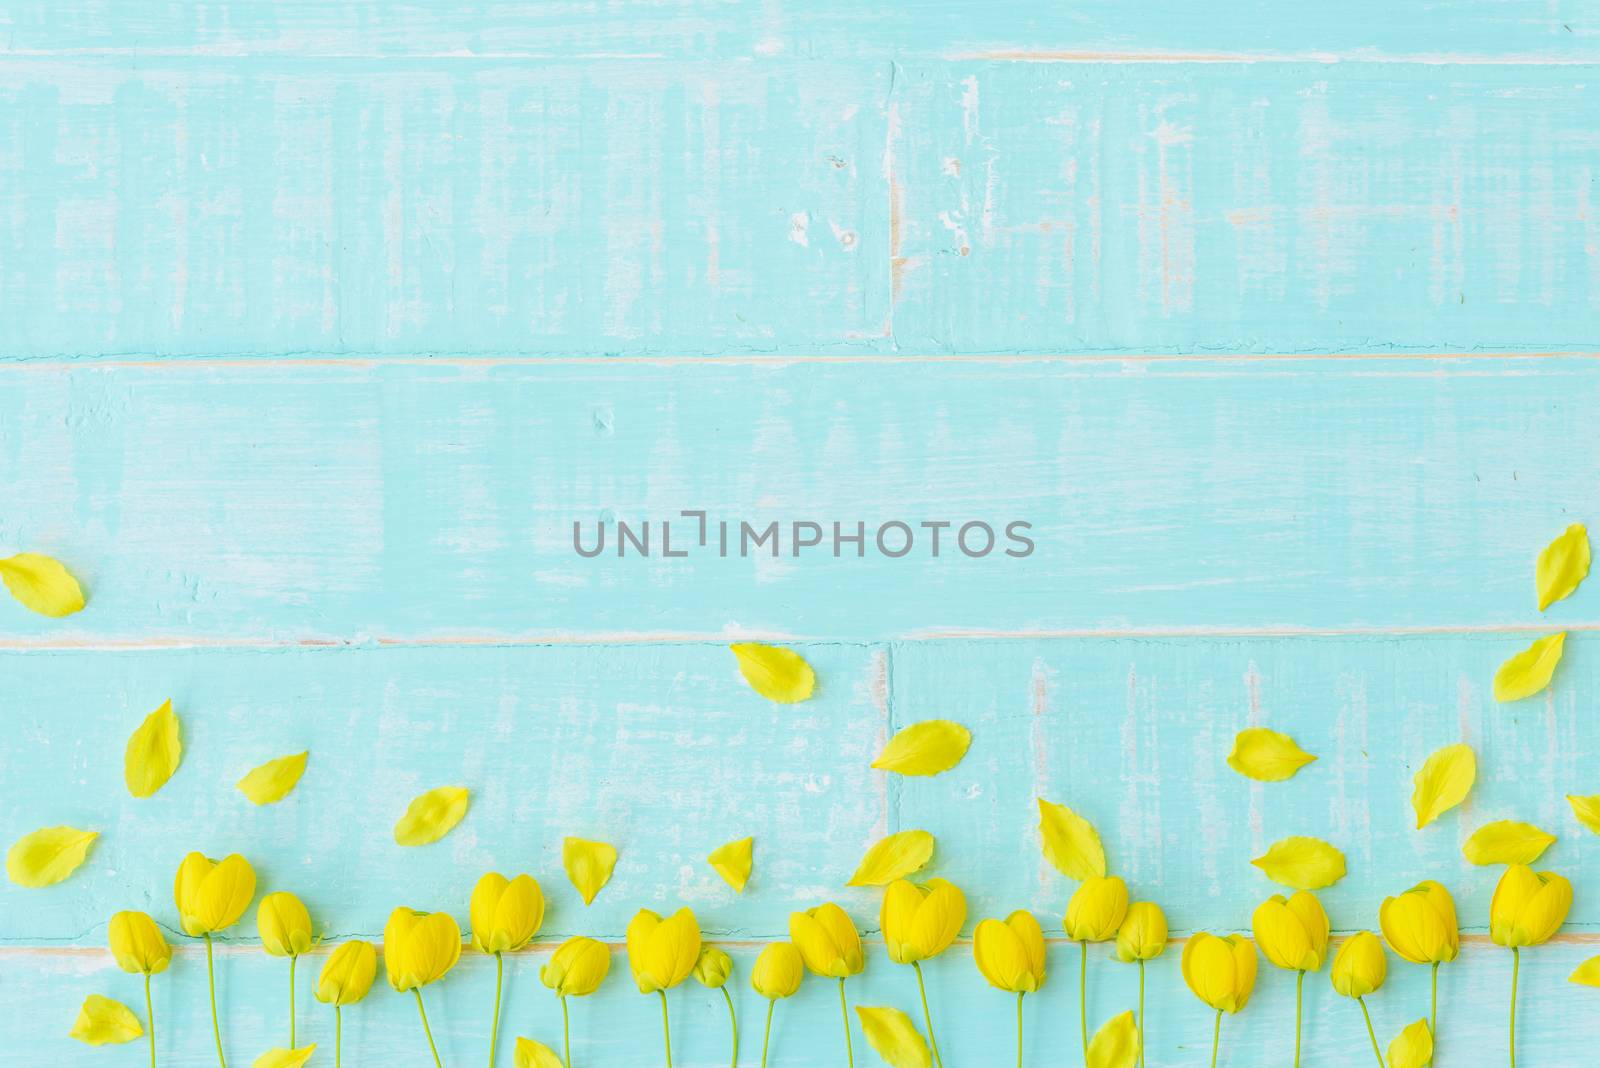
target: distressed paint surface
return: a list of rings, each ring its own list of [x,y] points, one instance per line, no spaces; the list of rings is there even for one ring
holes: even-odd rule
[[[89,610],[53,625],[0,600],[0,838],[67,821],[104,832],[81,873],[42,892],[0,885],[0,996],[18,1063],[135,1064],[143,1046],[93,1051],[64,1037],[85,993],[143,1001],[102,949],[111,911],[146,907],[172,929],[171,870],[186,849],[245,850],[270,888],[300,891],[328,937],[375,936],[396,903],[456,912],[483,869],[533,871],[552,901],[540,947],[514,958],[503,1034],[559,1039],[559,1013],[535,975],[554,938],[581,932],[617,941],[634,908],[687,902],[735,953],[745,1061],[756,1062],[762,1006],[746,986],[756,944],[784,934],[789,909],[840,899],[872,942],[851,1001],[915,1009],[915,983],[876,939],[876,894],[841,886],[868,842],[917,825],[939,836],[931,868],[968,889],[973,919],[1028,906],[1053,930],[1072,887],[1039,859],[1034,796],[1070,803],[1101,827],[1114,869],[1169,908],[1176,932],[1239,930],[1269,886],[1247,861],[1283,834],[1320,834],[1345,849],[1351,874],[1324,894],[1338,931],[1374,926],[1378,899],[1429,875],[1455,888],[1470,945],[1441,981],[1444,1064],[1503,1058],[1509,958],[1483,938],[1495,872],[1466,865],[1460,841],[1488,819],[1528,819],[1561,836],[1546,858],[1579,885],[1568,933],[1525,956],[1519,1054],[1527,1068],[1570,1064],[1600,1036],[1593,994],[1563,980],[1600,946],[1600,860],[1562,795],[1597,792],[1591,595],[1533,612],[1533,555],[1570,521],[1595,521],[1600,139],[1591,127],[1600,27],[1588,2],[1117,4],[612,2],[608,4],[20,1],[0,6],[0,547],[56,552],[86,581]],[[1029,560],[579,560],[569,548],[572,520],[670,518],[686,507],[734,520],[1029,519],[1040,548]],[[964,941],[926,970],[941,1047],[953,1067],[1010,1061],[1013,1002],[981,984]],[[235,1064],[284,1039],[285,965],[260,953],[249,917],[224,941],[221,998]],[[656,1005],[634,994],[619,950],[609,987],[573,1009],[576,1060],[628,1068],[661,1063]],[[893,728],[937,714],[971,724],[974,748],[957,770],[932,780],[885,779],[866,765]],[[190,943],[156,987],[162,1065],[212,1064],[201,954]],[[1150,971],[1151,1064],[1205,1064],[1211,1017],[1181,986],[1175,945]],[[131,801],[119,775],[127,730],[168,695],[184,718],[186,762],[155,799]],[[817,699],[780,710],[743,686],[724,640],[787,635],[819,670]],[[493,969],[472,953],[428,1001],[447,1064],[483,1058]],[[1465,806],[1420,834],[1409,827],[1410,776],[1430,750],[1460,739],[1478,749],[1481,781]],[[1264,966],[1256,999],[1223,1029],[1226,1065],[1284,1063],[1294,983]],[[777,1012],[773,1064],[843,1064],[834,989],[816,980]],[[352,1063],[424,1063],[413,1003],[381,987],[345,1020]],[[1030,1064],[1076,1049],[1076,952],[1056,943],[1047,990],[1027,1005]],[[1511,707],[1487,696],[1493,666],[1539,632],[1575,630],[1551,692]],[[1249,783],[1222,762],[1236,730],[1256,723],[1289,732],[1320,759],[1286,784]],[[396,848],[391,826],[415,792],[456,781],[474,790],[467,820],[435,847]],[[728,1062],[721,999],[692,985],[673,995],[675,1063],[697,1068]],[[1309,982],[1309,1063],[1363,1063],[1370,1054],[1357,1011]],[[623,850],[614,882],[585,910],[558,867],[565,834],[609,838]],[[307,748],[312,764],[287,802],[255,810],[231,786],[260,760]],[[1426,1010],[1426,971],[1392,962],[1391,985],[1371,1000],[1382,1042]],[[1136,972],[1093,957],[1089,1012],[1095,1023],[1133,1005]],[[754,833],[756,878],[736,897],[703,864],[712,846]],[[317,954],[302,972],[301,1027],[327,1064],[330,1019],[308,996]]]

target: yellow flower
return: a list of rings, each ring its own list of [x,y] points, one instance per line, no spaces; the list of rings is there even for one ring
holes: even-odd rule
[[[1386,981],[1387,961],[1382,944],[1376,935],[1369,931],[1361,931],[1347,939],[1335,954],[1331,969],[1331,982],[1337,993],[1346,997],[1361,998],[1376,991]]]
[[[757,958],[751,974],[751,986],[764,998],[777,999],[790,997],[798,991],[803,978],[804,968],[800,953],[791,942],[777,942],[766,945]]]
[[[925,886],[918,886],[904,879],[894,881],[885,890],[880,913],[880,923],[891,960],[903,964],[914,963],[934,957],[951,945],[965,922],[967,909],[965,897],[957,887],[945,880],[935,878]]]
[[[1078,942],[1100,942],[1114,938],[1130,906],[1127,886],[1119,876],[1091,876],[1082,883],[1069,902],[1063,923],[1068,939]]]
[[[864,967],[864,958],[859,935],[849,917],[837,904],[828,903],[812,910],[792,913],[790,917],[790,935],[806,966],[815,974],[837,978],[844,978],[860,973]]]
[[[598,989],[608,974],[611,957],[609,947],[593,939],[579,936],[567,939],[555,952],[540,972],[541,981],[560,997],[589,995]]]
[[[1534,872],[1526,865],[1509,865],[1495,891],[1490,906],[1490,931],[1492,940],[1501,946],[1512,948],[1542,944],[1550,939],[1562,925],[1572,904],[1573,892],[1570,882],[1561,875],[1551,872]]]
[[[128,973],[150,975],[161,973],[169,966],[173,949],[151,917],[142,912],[120,911],[110,919],[108,939],[111,951],[119,967]]]
[[[1035,992],[1043,985],[1046,976],[1044,936],[1038,921],[1030,912],[1018,910],[1004,920],[986,919],[977,926],[974,936],[974,958],[980,972],[991,985],[1002,990],[1019,994]]]
[[[376,949],[369,941],[355,940],[339,945],[329,957],[321,970],[314,993],[318,1001],[339,1006],[354,1004],[365,998],[376,977],[377,958]]]
[[[475,949],[490,954],[515,951],[526,945],[539,931],[544,917],[545,903],[540,886],[530,875],[522,874],[510,880],[495,872],[489,872],[478,881],[471,896],[469,909],[472,943]]]
[[[701,932],[692,912],[684,906],[664,920],[650,909],[640,910],[627,927],[626,940],[629,963],[640,992],[646,994],[675,987],[689,976],[699,958],[701,946]]]
[[[726,952],[716,946],[705,946],[701,950],[693,970],[696,980],[708,989],[718,989],[724,986],[732,970],[732,960]]]
[[[1263,956],[1279,968],[1296,971],[1318,971],[1324,961],[1329,940],[1330,926],[1328,916],[1317,898],[1308,891],[1299,891],[1286,900],[1280,895],[1275,895],[1262,903],[1255,911],[1252,922],[1253,934]]]
[[[385,926],[383,937],[383,955],[389,982],[396,991],[403,992],[427,985],[443,977],[458,961],[461,950],[461,931],[453,917],[444,913],[425,913],[401,907],[394,910]]]
[[[223,930],[238,921],[254,897],[256,880],[254,871],[242,855],[232,854],[218,862],[192,851],[181,862],[175,881],[174,894],[182,928],[190,937],[199,937]]]
[[[1249,940],[1237,934],[1220,937],[1199,931],[1185,945],[1181,959],[1181,970],[1187,985],[1200,1000],[1215,1010],[1236,1013],[1245,1007],[1253,990],[1257,969],[1256,949]]]
[[[271,955],[296,957],[309,949],[313,939],[311,921],[306,907],[293,893],[277,892],[263,897],[258,907],[257,922],[264,949]]]
[[[1435,881],[1425,881],[1395,897],[1386,898],[1380,907],[1380,925],[1384,939],[1395,953],[1408,962],[1419,964],[1437,964],[1455,960],[1459,950],[1459,930],[1454,902],[1448,890]]]
[[[1163,910],[1154,902],[1137,902],[1130,905],[1116,936],[1116,950],[1118,958],[1125,963],[1155,959],[1164,953],[1168,939],[1168,926]]]

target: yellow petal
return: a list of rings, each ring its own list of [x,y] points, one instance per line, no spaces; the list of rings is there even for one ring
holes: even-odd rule
[[[1341,851],[1323,840],[1310,837],[1289,837],[1272,844],[1264,855],[1251,861],[1275,883],[1298,890],[1316,890],[1333,884],[1346,875],[1346,861]]]
[[[37,830],[18,840],[8,852],[6,862],[7,875],[12,883],[24,887],[37,888],[59,883],[73,873],[84,861],[91,845],[98,838],[98,832],[59,826]]]
[[[169,699],[147,716],[129,738],[125,753],[125,781],[130,794],[136,798],[150,797],[168,781],[179,765],[182,754],[179,722]]]
[[[1387,1051],[1388,1068],[1421,1068],[1433,1059],[1433,1045],[1431,1033],[1426,1019],[1419,1019],[1405,1028],[1390,1044]]]
[[[1236,737],[1233,749],[1227,758],[1228,765],[1241,775],[1260,781],[1282,781],[1290,778],[1303,766],[1314,761],[1316,757],[1303,751],[1290,736],[1265,728],[1249,728],[1239,733]]]
[[[275,1048],[259,1056],[253,1063],[252,1068],[300,1068],[309,1062],[316,1048],[315,1043],[302,1048]]]
[[[30,553],[22,553],[0,560],[0,579],[19,602],[33,611],[47,616],[59,618],[75,613],[84,607],[85,601],[79,584],[60,562],[48,556]]]
[[[1547,546],[1539,555],[1536,568],[1536,586],[1539,610],[1543,611],[1551,604],[1572,595],[1589,572],[1591,560],[1590,546],[1585,525],[1573,524]]]
[[[1085,819],[1066,806],[1041,799],[1037,801],[1040,814],[1040,826],[1044,855],[1056,869],[1070,878],[1080,881],[1106,875],[1106,859],[1102,843],[1094,827]]]
[[[728,842],[714,850],[707,858],[708,864],[737,892],[742,893],[749,879],[753,865],[753,837]]]
[[[400,846],[419,846],[436,842],[451,830],[467,813],[470,793],[466,788],[450,786],[433,789],[415,798],[394,828],[394,839]]]
[[[518,1037],[515,1044],[514,1059],[514,1068],[563,1068],[560,1058],[545,1044],[523,1037]]]
[[[1090,1043],[1087,1060],[1088,1068],[1131,1068],[1138,1063],[1140,1048],[1137,1024],[1133,1012],[1129,1011],[1114,1017],[1100,1028]]]
[[[237,784],[237,788],[253,803],[259,806],[279,802],[294,789],[304,772],[308,758],[308,751],[268,761],[249,772]]]
[[[1474,784],[1476,775],[1476,759],[1472,749],[1463,743],[1443,747],[1431,755],[1414,778],[1412,804],[1417,816],[1417,828],[1420,829],[1463,801]]]
[[[933,835],[924,830],[908,830],[887,836],[871,847],[848,882],[847,886],[882,886],[919,870],[931,859],[935,842]]]
[[[762,696],[779,703],[795,703],[811,698],[815,684],[815,676],[812,668],[800,655],[788,649],[757,643],[734,643],[729,647],[736,656],[740,672],[751,687]]]
[[[1600,987],[1600,955],[1584,961],[1569,977],[1569,982],[1594,987]]]
[[[1582,796],[1568,795],[1567,798],[1578,821],[1594,833],[1600,834],[1600,795]]]
[[[1547,687],[1556,668],[1562,658],[1566,633],[1562,632],[1534,641],[1528,648],[1505,661],[1496,672],[1493,682],[1494,700],[1503,703],[1517,701],[1536,694]]]
[[[87,996],[68,1036],[93,1046],[126,1043],[144,1035],[141,1023],[129,1008],[120,1002],[98,994]]]
[[[867,1041],[885,1062],[895,1068],[930,1068],[932,1059],[929,1047],[911,1020],[903,1011],[890,1007],[857,1006],[856,1011]]]
[[[583,898],[586,906],[591,904],[597,894],[609,881],[618,857],[616,848],[607,843],[568,837],[563,841],[563,864],[570,881]]]
[[[908,776],[932,776],[951,769],[962,760],[971,743],[971,733],[965,726],[948,720],[934,719],[913,724],[897,732],[872,763],[873,768]]]
[[[1507,820],[1489,823],[1476,830],[1463,845],[1463,854],[1471,863],[1482,866],[1506,864],[1530,864],[1557,841],[1556,837],[1531,824]]]

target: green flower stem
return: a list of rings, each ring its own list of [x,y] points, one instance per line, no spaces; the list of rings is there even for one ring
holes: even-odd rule
[[[926,994],[923,973],[919,962],[912,962],[916,974],[923,1011],[933,1057],[938,1068],[943,1068],[942,1059],[934,1032]]]
[[[564,1068],[571,1068],[570,1031],[570,1023],[566,995],[558,997],[561,1006],[563,1022]]]
[[[1145,964],[1145,960],[1141,957],[1138,962],[1139,972],[1138,1019],[1138,1032],[1140,1045],[1139,1058],[1140,1068],[1144,1068],[1145,1062]]]
[[[666,1068],[672,1068],[672,1059],[670,1033],[668,1014],[668,1005],[664,989],[657,991],[660,997],[661,1005]]]
[[[1216,1068],[1220,1039],[1220,1029],[1223,1015],[1222,1010],[1218,1010],[1215,1018],[1212,1053],[1210,1062],[1211,1068]]]
[[[1361,1008],[1364,1016],[1366,1027],[1379,1068],[1385,1068],[1384,1061],[1374,1030],[1369,1011],[1362,998],[1358,996],[1357,1001]]]
[[[503,956],[499,951],[494,954],[496,965],[496,979],[488,1061],[489,1068],[494,1068],[499,1030],[499,1020],[503,980]]]
[[[436,1068],[443,1068],[441,1060],[437,1050],[426,1013],[420,987],[413,987],[412,990],[415,996],[419,1012],[429,1047],[435,1063]]]
[[[853,1068],[853,1052],[849,1018],[845,992],[845,981],[842,976],[839,980],[839,993],[842,1018],[847,1054],[847,1063],[849,1068]]]
[[[1081,954],[1080,961],[1080,982],[1079,986],[1080,1000],[1080,1028],[1084,1063],[1087,1068],[1089,1051],[1089,1039],[1087,1028],[1086,995],[1087,965],[1087,941],[1083,939],[1080,943]]]
[[[214,1037],[220,1068],[228,1068],[224,1053],[219,1020],[216,1004],[216,990],[212,935],[208,931],[204,936],[206,946],[210,1002],[213,1025]]]
[[[147,972],[144,977],[144,991],[147,1008],[148,1036],[151,1068],[156,1068],[156,1046],[155,1023],[151,993],[151,975]]]
[[[1436,1059],[1438,1038],[1437,1021],[1438,997],[1438,975],[1440,962],[1435,961],[1432,966],[1431,989],[1431,999],[1430,1034],[1434,1045],[1433,1054],[1430,1058],[1429,1064],[1433,1064]]]
[[[1017,1019],[1017,1068],[1022,1068],[1023,1064],[1023,1003],[1024,993],[1018,992],[1017,999],[1016,1013]]]
[[[731,1064],[732,1068],[737,1068],[739,1044],[738,1037],[738,1026],[734,1006],[725,984],[721,989],[728,1007],[732,1037],[732,1049]]]
[[[298,955],[291,955],[290,959],[289,982],[289,1030],[290,1034],[289,1049],[297,1048],[295,980]]]
[[[335,1068],[340,1068],[342,1061],[342,1009],[336,1002],[335,1006],[336,1022],[335,1055]]]
[[[1511,992],[1509,1031],[1509,1058],[1510,1068],[1515,1068],[1516,1062],[1516,1012],[1518,983],[1520,967],[1520,951],[1519,947],[1513,947],[1513,968]]]
[[[1305,973],[1304,969],[1297,972],[1296,1000],[1294,1068],[1299,1068],[1301,1061],[1301,1038],[1302,1024],[1303,988]]]
[[[761,1068],[766,1068],[771,1028],[776,999],[769,999],[769,1003],[762,1046]]]

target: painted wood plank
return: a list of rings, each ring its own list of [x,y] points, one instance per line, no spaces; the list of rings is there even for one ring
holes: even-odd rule
[[[1586,117],[1596,111],[1595,79],[1580,69],[1396,66],[1060,66],[974,63],[908,66],[896,83],[890,167],[896,202],[894,337],[904,349],[945,352],[1159,351],[1164,352],[1471,350],[1588,347],[1600,294],[1600,245],[1593,207],[1600,143]]]
[[[671,365],[559,363],[13,365],[0,371],[0,499],[26,504],[0,515],[0,545],[56,553],[81,572],[92,602],[81,615],[53,622],[0,602],[0,635],[10,644],[473,640],[570,641],[668,635],[778,634],[859,640],[948,632],[1189,632],[1593,627],[1598,619],[1588,593],[1535,613],[1533,559],[1570,522],[1592,520],[1600,457],[1585,448],[1600,388],[1592,360],[1084,362]],[[1032,522],[1030,556],[965,556],[946,529],[937,558],[923,522]],[[675,553],[698,531],[686,508],[734,525],[726,559],[714,531],[688,557],[664,559],[659,526],[648,559],[632,548],[618,559],[615,522],[674,521]],[[782,544],[741,547],[738,523],[783,524]],[[792,522],[822,524],[825,543],[792,556]],[[592,550],[596,524],[607,523],[607,553],[587,560],[573,550],[574,522]],[[868,541],[833,552],[832,523],[847,537],[864,523]],[[904,537],[892,520],[912,527],[913,552],[895,559]],[[1493,651],[1507,654],[1528,636],[1499,636]]]
[[[865,6],[840,0],[783,3],[717,0],[611,0],[604,4],[459,3],[454,0],[424,0],[401,5],[359,0],[332,5],[305,0],[152,3],[147,0],[17,0],[0,19],[0,48],[14,53],[103,51],[114,54],[373,55],[660,55],[716,59],[800,56],[879,58],[978,52],[1095,52],[1306,53],[1329,57],[1464,54],[1480,56],[1595,57],[1599,29],[1592,6],[1577,0],[1451,0],[1431,4],[1384,5],[1372,0],[1313,0],[1290,8],[1263,0],[1232,0],[1203,6],[1178,0],[1079,0],[1066,11],[1043,0],[1009,0],[1001,5],[970,0],[922,0]]]

